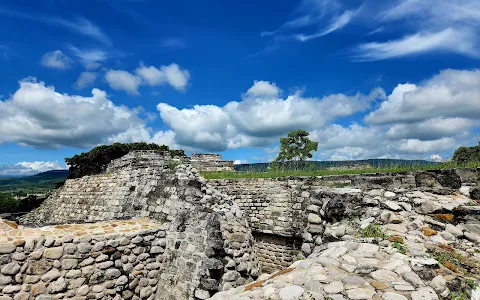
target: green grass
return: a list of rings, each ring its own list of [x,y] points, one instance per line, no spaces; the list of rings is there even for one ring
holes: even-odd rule
[[[224,179],[247,178],[263,178],[294,177],[298,177],[303,176],[307,177],[320,176],[343,175],[359,174],[378,173],[399,173],[412,171],[429,170],[434,170],[456,168],[476,168],[480,167],[480,162],[465,164],[457,164],[450,162],[432,165],[421,165],[417,164],[411,165],[391,166],[385,167],[376,167],[360,169],[340,170],[334,170],[323,168],[315,169],[293,170],[268,170],[263,172],[253,171],[243,171],[239,172],[231,171],[209,172],[201,172],[201,175],[206,179]]]

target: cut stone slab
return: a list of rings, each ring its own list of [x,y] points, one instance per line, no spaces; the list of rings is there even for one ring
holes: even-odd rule
[[[279,296],[281,300],[298,300],[303,294],[305,290],[301,287],[296,285],[293,286],[285,287],[280,290],[279,295]]]

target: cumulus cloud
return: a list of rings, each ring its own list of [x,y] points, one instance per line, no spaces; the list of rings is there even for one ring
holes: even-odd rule
[[[438,162],[442,162],[443,160],[443,159],[440,155],[436,154],[432,155],[428,158],[432,161]]]
[[[379,108],[368,115],[364,120],[371,124],[389,124],[397,122],[403,123],[423,121],[427,119],[442,117],[455,118],[480,119],[480,70],[445,70],[424,83],[420,85],[410,84],[399,84],[388,97],[386,101],[382,102]],[[457,119],[457,127],[459,120]]]
[[[95,72],[91,72],[85,71],[80,74],[76,82],[75,86],[80,89],[85,88],[91,86],[95,82],[97,75]]]
[[[34,175],[43,172],[51,170],[66,169],[64,165],[63,166],[56,161],[52,162],[53,161],[34,161],[32,162],[24,161],[16,164],[4,165],[0,165],[0,176],[19,176]]]
[[[72,60],[60,50],[56,50],[54,51],[48,52],[44,54],[41,60],[42,65],[46,67],[55,69],[59,69],[63,70],[69,68],[72,63]]]
[[[135,73],[143,79],[145,83],[151,86],[158,86],[167,83],[177,90],[180,91],[184,91],[187,85],[190,78],[190,74],[187,70],[179,68],[179,65],[173,63],[167,66],[161,66],[160,69],[153,66],[148,67],[142,64],[140,67],[135,70]]]
[[[454,139],[449,137],[445,137],[437,140],[425,141],[420,140],[416,139],[410,139],[402,141],[399,146],[399,150],[409,153],[428,153],[433,151],[442,152],[452,148],[456,144]]]
[[[345,116],[368,109],[372,103],[379,99],[385,99],[385,92],[381,89],[375,89],[368,95],[358,93],[353,96],[338,94],[329,95],[322,98],[304,98],[301,92],[296,92],[284,98],[279,98],[278,95],[280,90],[275,84],[264,81],[255,81],[253,85],[243,96],[243,100],[239,102],[229,102],[223,107],[212,105],[196,105],[192,108],[179,109],[166,103],[157,104],[157,108],[164,123],[168,125],[175,133],[175,139],[178,144],[212,151],[222,151],[228,149],[243,147],[259,147],[268,145],[278,140],[279,136],[297,128],[312,129],[317,128],[339,117]]]
[[[136,140],[139,132],[145,132],[145,121],[138,117],[138,110],[116,105],[108,99],[106,93],[98,89],[93,89],[91,97],[86,97],[64,94],[55,91],[54,87],[46,86],[44,82],[37,82],[35,78],[28,78],[19,82],[20,87],[11,97],[0,102],[0,143],[10,142],[42,148],[57,148],[65,146],[85,148],[112,141],[117,137],[124,141],[131,141]]]
[[[105,78],[110,87],[115,90],[122,90],[130,94],[139,95],[138,89],[141,85],[158,86],[168,84],[177,90],[183,92],[186,88],[191,74],[186,70],[180,68],[177,64],[173,63],[167,66],[162,66],[159,68],[152,66],[145,66],[142,62],[140,67],[135,70],[135,74],[122,70],[110,70],[105,74]]]
[[[139,77],[132,74],[126,71],[120,70],[110,70],[105,74],[105,78],[110,87],[115,90],[122,90],[130,94],[135,95],[139,95],[138,89],[141,83],[141,79]]]
[[[418,122],[394,124],[388,129],[385,136],[389,139],[408,139],[413,138],[426,141],[439,139],[443,137],[449,137],[457,135],[462,132],[466,132],[472,128],[479,125],[479,121],[463,118],[452,118],[437,117]]]
[[[269,81],[265,81],[259,80],[261,81],[254,81],[254,82],[253,86],[248,89],[246,93],[246,97],[278,97],[281,91],[277,86],[275,83],[270,83]]]

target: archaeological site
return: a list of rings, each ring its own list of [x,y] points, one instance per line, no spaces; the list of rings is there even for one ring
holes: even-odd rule
[[[164,153],[152,151],[135,151],[111,162],[105,173],[68,180],[35,210],[22,217],[19,223],[0,219],[0,300],[55,299],[139,299],[173,300],[202,299],[252,300],[257,299],[288,300],[309,300],[376,299],[393,300],[480,299],[480,169],[454,169],[398,173],[257,179],[203,179],[199,171],[233,170],[233,161],[223,161],[219,155],[193,155],[189,158],[175,159]]]

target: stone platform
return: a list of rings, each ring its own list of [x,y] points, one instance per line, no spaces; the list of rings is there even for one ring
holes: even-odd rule
[[[57,238],[70,237],[74,238],[89,235],[101,235],[129,233],[146,230],[159,229],[162,227],[162,223],[148,218],[133,218],[135,219],[107,221],[95,223],[73,224],[66,224],[40,227],[36,228],[26,227],[7,220],[0,219],[0,243],[4,243],[13,242],[17,240],[36,239],[42,237],[54,239]]]

